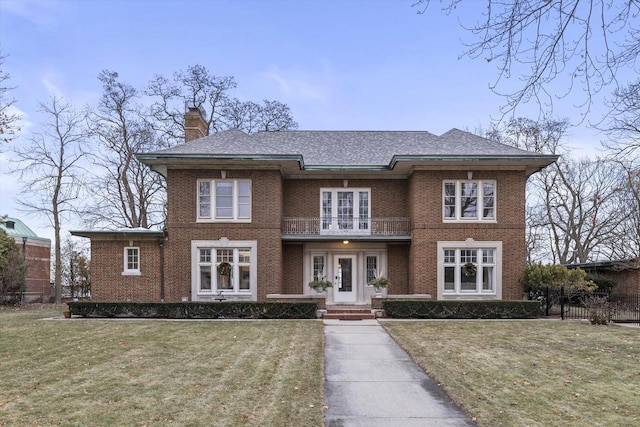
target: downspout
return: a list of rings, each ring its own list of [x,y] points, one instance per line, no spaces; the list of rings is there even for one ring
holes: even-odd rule
[[[163,302],[165,301],[165,288],[164,265],[164,242],[163,240],[159,240],[160,263],[160,301]]]

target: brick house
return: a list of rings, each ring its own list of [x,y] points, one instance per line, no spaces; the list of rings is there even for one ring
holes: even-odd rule
[[[48,301],[52,295],[51,274],[50,269],[51,261],[51,240],[49,239],[40,237],[19,219],[15,218],[5,217],[4,223],[0,223],[0,227],[11,237],[15,240],[16,244],[20,249],[25,260],[27,268],[27,274],[24,294],[22,299],[26,302],[39,301]]]
[[[205,136],[205,124],[198,109],[191,109],[185,114],[186,143],[163,151],[139,154],[137,158],[167,179],[167,218],[165,231],[133,230],[71,232],[92,239],[92,297],[97,300],[210,301],[222,295],[229,300],[314,300],[329,304],[367,305],[376,291],[366,284],[377,275],[387,276],[393,285],[383,292],[384,298],[487,299],[522,299],[522,292],[518,280],[525,267],[525,185],[527,177],[555,161],[558,157],[522,151],[455,129],[439,136],[426,132],[383,131],[296,131],[244,133],[236,129]],[[319,276],[335,283],[325,294],[317,294],[307,284]],[[221,264],[230,271],[228,275],[220,273]]]
[[[610,279],[616,283],[612,290],[612,295],[617,296],[636,295],[640,295],[640,257],[631,259],[602,261],[585,263],[579,263],[567,265],[568,268],[580,268],[589,273],[595,273],[600,274]]]

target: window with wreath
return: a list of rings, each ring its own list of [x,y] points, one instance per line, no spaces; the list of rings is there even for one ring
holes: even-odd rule
[[[251,180],[215,180],[198,180],[198,221],[250,222],[251,218]]]
[[[496,182],[492,180],[456,180],[452,181],[444,181],[443,186],[443,220],[460,221],[494,221],[496,217],[495,198],[495,190]]]
[[[198,252],[199,257],[198,264],[198,291],[201,293],[209,293],[223,291],[236,293],[251,292],[251,269],[252,253],[251,248],[211,248],[199,247]]]
[[[443,284],[443,294],[496,294],[497,270],[497,248],[445,248],[441,248],[442,254]]]

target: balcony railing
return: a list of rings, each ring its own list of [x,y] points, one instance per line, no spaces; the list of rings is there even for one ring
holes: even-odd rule
[[[283,236],[342,236],[350,235],[365,236],[410,236],[410,220],[407,218],[368,218],[334,217],[330,218],[326,217],[314,217],[310,218],[294,217],[287,217],[282,219],[282,232]]]

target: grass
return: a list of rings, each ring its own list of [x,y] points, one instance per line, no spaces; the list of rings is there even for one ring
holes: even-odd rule
[[[638,426],[640,422],[640,330],[615,326],[598,326],[566,321],[386,321],[382,325],[420,366],[441,384],[453,399],[457,402],[482,426]]]
[[[177,321],[76,319],[70,320],[41,320],[46,317],[61,316],[63,308],[23,311],[0,310],[0,426],[86,426],[143,426],[147,425],[214,426],[265,426],[288,425],[321,426],[323,421],[323,380],[322,323],[315,321]]]

